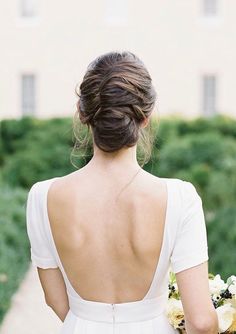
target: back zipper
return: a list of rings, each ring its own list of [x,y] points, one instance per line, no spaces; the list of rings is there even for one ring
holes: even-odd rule
[[[115,304],[112,303],[111,306],[112,304],[112,313],[113,327],[113,334],[115,333]]]

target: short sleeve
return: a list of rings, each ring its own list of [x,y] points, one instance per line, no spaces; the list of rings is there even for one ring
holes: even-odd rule
[[[204,214],[202,204],[202,200],[193,184],[187,181],[181,181],[183,182],[181,186],[181,191],[182,203],[180,223],[178,229],[171,257],[171,263],[172,271],[176,273],[200,264],[208,260],[208,255],[207,234]]]
[[[43,269],[52,268],[57,268],[58,266],[56,261],[53,255],[52,251],[47,235],[44,222],[45,216],[43,202],[43,196],[42,189],[38,186],[40,182],[33,184],[28,194],[26,209],[26,220],[27,232],[30,243],[31,258],[33,265]]]

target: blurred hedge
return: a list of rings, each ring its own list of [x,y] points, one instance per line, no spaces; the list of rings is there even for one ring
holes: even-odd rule
[[[70,172],[74,169],[70,162],[70,150],[72,146],[72,129],[71,120],[67,119],[63,119],[41,120],[29,118],[24,118],[20,120],[3,120],[0,124],[2,143],[1,147],[2,153],[1,163],[3,177],[6,182],[13,186],[21,186],[27,188],[31,186],[34,182],[55,176],[59,176]]]
[[[223,277],[236,273],[236,259],[234,255],[236,242],[236,120],[226,116],[218,115],[211,119],[199,118],[192,120],[187,120],[176,117],[162,118],[160,123],[152,123],[153,132],[155,137],[152,158],[143,168],[155,175],[162,177],[178,178],[192,182],[196,187],[202,199],[208,230],[208,234],[210,261],[210,270],[214,273],[220,272]],[[9,184],[13,189],[1,191],[1,237],[5,238],[4,244],[8,246],[1,246],[0,261],[6,264],[3,270],[7,270],[7,261],[12,268],[13,258],[18,259],[18,254],[13,250],[7,255],[9,244],[8,231],[9,227],[12,234],[12,249],[21,247],[21,258],[25,265],[18,266],[19,276],[16,271],[16,284],[22,275],[28,258],[27,247],[27,239],[24,231],[25,221],[22,203],[25,193],[34,182],[56,176],[62,176],[75,170],[70,160],[70,156],[74,139],[72,132],[72,119],[60,118],[45,120],[29,118],[23,118],[19,120],[4,120],[0,122],[1,139],[0,144],[0,174],[5,184]],[[84,159],[78,157],[75,161],[78,167],[82,167],[90,159],[91,154]],[[3,285],[0,281],[0,300],[1,300]],[[15,212],[22,212],[16,219]],[[26,190],[18,190],[19,186]],[[9,208],[9,200],[13,203]]]
[[[13,293],[14,293],[23,277],[28,266],[29,258],[29,246],[26,234],[25,223],[25,212],[26,190],[19,188],[13,190],[8,186],[4,185],[0,185],[0,323],[10,304],[10,299]]]

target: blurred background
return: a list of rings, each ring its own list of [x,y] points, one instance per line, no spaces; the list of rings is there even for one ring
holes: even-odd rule
[[[236,50],[235,31],[236,2],[224,0],[165,0],[148,0],[146,4],[139,0],[112,0],[86,1],[72,0],[68,1],[12,0],[10,1],[1,1],[0,16],[1,27],[0,31],[1,45],[0,63],[1,77],[0,83],[1,99],[1,118],[18,117],[29,115],[40,117],[49,117],[70,115],[73,108],[75,84],[80,82],[89,62],[102,53],[113,50],[129,50],[139,55],[150,71],[159,96],[158,106],[162,116],[173,112],[186,117],[199,116],[208,116],[220,113],[235,116],[234,90]]]
[[[0,39],[1,43],[0,62],[0,324],[0,334],[32,334],[32,323],[35,327],[34,334],[57,333],[60,326],[59,322],[47,306],[42,306],[44,302],[35,269],[30,266],[28,242],[25,223],[25,207],[28,190],[34,182],[48,178],[64,175],[75,170],[71,162],[71,154],[74,143],[72,123],[76,102],[75,87],[82,79],[88,65],[98,55],[115,50],[128,50],[136,54],[143,60],[151,75],[158,95],[156,118],[154,123],[155,137],[152,158],[143,168],[160,177],[180,178],[193,183],[202,199],[207,226],[209,246],[209,267],[212,274],[220,273],[224,279],[236,272],[236,109],[235,101],[236,73],[236,2],[227,0],[149,0],[145,2],[138,0],[100,0],[96,1],[12,0],[0,2]],[[76,156],[76,164],[79,168],[89,161],[91,154],[84,157]]]

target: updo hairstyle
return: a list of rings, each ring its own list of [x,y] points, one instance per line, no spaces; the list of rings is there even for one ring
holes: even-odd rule
[[[131,52],[110,52],[95,59],[88,67],[78,91],[76,91],[79,98],[77,105],[77,114],[81,123],[87,125],[89,130],[91,127],[94,142],[99,148],[105,152],[114,152],[126,147],[130,147],[134,145],[138,142],[140,136],[144,138],[143,129],[140,125],[146,118],[150,116],[153,110],[156,98],[156,93],[152,84],[152,80],[142,61]]]

